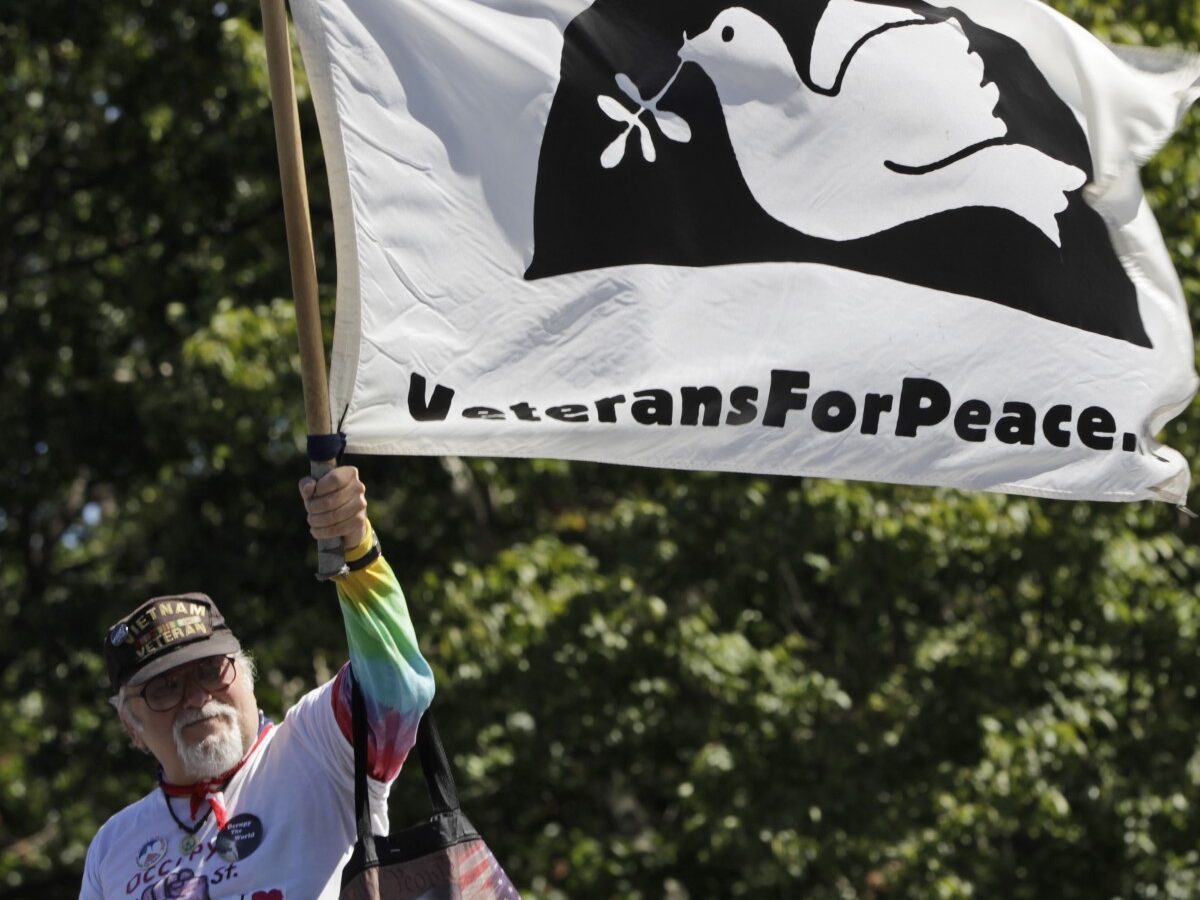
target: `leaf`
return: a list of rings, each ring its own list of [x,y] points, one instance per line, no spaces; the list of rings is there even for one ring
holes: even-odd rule
[[[689,143],[691,136],[690,125],[681,117],[672,113],[655,109],[654,115],[658,125],[664,136],[673,141],[684,143]]]
[[[626,140],[630,130],[628,128],[612,142],[608,146],[601,155],[600,160],[602,166],[606,169],[611,169],[617,166],[624,158]]]
[[[656,151],[651,134],[645,124],[639,119],[634,121],[639,133],[642,155],[648,163],[652,163],[656,161]]]
[[[629,77],[623,73],[617,73],[615,79],[618,86],[627,96],[641,107],[645,108],[645,103],[641,96],[637,87]]]
[[[598,104],[604,113],[612,119],[619,122],[628,123],[632,121],[634,117],[633,113],[625,109],[618,101],[611,97],[606,95],[598,95],[597,100]]]

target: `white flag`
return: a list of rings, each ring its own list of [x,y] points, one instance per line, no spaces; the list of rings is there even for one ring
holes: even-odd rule
[[[353,452],[549,457],[679,468],[792,474],[956,486],[1055,497],[1184,501],[1189,466],[1154,437],[1196,394],[1195,352],[1181,286],[1140,187],[1138,167],[1162,145],[1199,92],[1200,64],[1185,56],[1114,50],[1037,0],[962,0],[928,3],[770,0],[295,0],[293,12],[322,131],[335,214],[339,273],[330,398]]]

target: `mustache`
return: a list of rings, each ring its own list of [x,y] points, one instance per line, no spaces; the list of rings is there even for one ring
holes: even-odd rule
[[[183,729],[189,725],[206,719],[215,717],[225,719],[230,726],[236,723],[237,711],[232,705],[220,702],[214,699],[209,701],[199,708],[188,708],[180,711],[173,725],[173,729],[176,739],[180,739]]]

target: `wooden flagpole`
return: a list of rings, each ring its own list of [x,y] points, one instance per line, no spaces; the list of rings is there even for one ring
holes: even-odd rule
[[[261,0],[265,41],[291,273],[294,295],[307,431],[309,435],[329,435],[332,430],[327,384],[324,342],[320,317],[314,247],[311,226],[287,17],[283,0]],[[340,573],[346,567],[340,539],[318,541],[318,577],[324,579]],[[334,459],[311,461],[311,474],[318,479],[337,464]]]

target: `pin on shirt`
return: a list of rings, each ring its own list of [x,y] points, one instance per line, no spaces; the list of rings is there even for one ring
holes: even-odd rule
[[[246,859],[259,847],[263,840],[265,831],[261,821],[256,815],[244,813],[230,819],[224,828],[219,831],[214,842],[214,849],[219,856],[228,862],[235,862]]]

